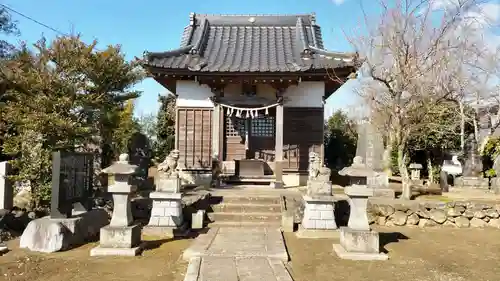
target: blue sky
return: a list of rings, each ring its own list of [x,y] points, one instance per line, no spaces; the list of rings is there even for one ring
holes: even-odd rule
[[[123,0],[119,1],[101,0],[72,1],[64,0],[48,0],[44,1],[26,0],[0,0],[0,3],[7,5],[11,8],[65,33],[81,33],[85,41],[98,40],[100,46],[111,44],[121,44],[128,59],[143,55],[143,51],[162,51],[178,47],[182,30],[189,22],[189,13],[238,14],[271,14],[316,13],[318,23],[322,28],[325,44],[328,49],[339,51],[348,51],[352,49],[344,37],[343,28],[349,30],[355,27],[361,17],[359,0],[335,1],[327,0],[192,0],[188,2],[159,0],[151,1]],[[144,92],[136,105],[136,114],[156,112],[158,107],[157,98],[158,93],[164,94],[166,90],[152,79],[147,79],[135,87]],[[21,32],[20,38],[13,39],[34,42],[43,35],[50,39],[59,34],[13,13]],[[335,107],[342,107],[352,102],[352,91],[345,89],[336,92],[329,104],[335,104]]]
[[[157,0],[142,1],[132,0],[88,0],[84,1],[68,0],[0,0],[0,3],[7,5],[11,8],[65,33],[80,33],[85,41],[98,40],[100,46],[111,44],[121,44],[128,60],[141,55],[145,51],[164,51],[178,47],[182,30],[189,23],[189,13],[236,14],[273,14],[316,13],[318,23],[322,28],[325,46],[328,50],[339,51],[348,51],[352,50],[344,35],[343,30],[352,31],[357,28],[363,17],[360,7],[361,2],[368,13],[373,13],[377,6],[377,1],[371,0],[193,0],[189,1]],[[144,92],[136,105],[136,114],[156,113],[158,108],[157,95],[167,93],[164,88],[151,79],[146,79],[135,87]],[[13,14],[21,31],[20,37],[15,39],[32,43],[44,36],[51,39],[58,35],[53,31],[20,16]],[[357,96],[349,85],[345,85],[329,99],[325,113],[329,115],[335,108],[346,108],[356,102]],[[493,0],[492,3],[500,3],[500,0]],[[439,1],[454,1],[452,0],[435,0]]]

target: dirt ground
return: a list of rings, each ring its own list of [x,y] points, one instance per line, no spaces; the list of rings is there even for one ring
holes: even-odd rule
[[[461,229],[439,228],[431,229],[409,228],[386,228],[380,227],[382,247],[388,251],[390,259],[386,261],[360,262],[341,260],[334,254],[332,247],[334,240],[324,239],[315,240],[307,239],[299,239],[293,234],[285,234],[286,245],[292,260],[287,266],[295,281],[307,281],[314,280],[321,281],[340,280],[359,281],[363,280],[406,281],[467,281],[500,280],[500,269],[497,265],[500,251],[500,231],[493,229]],[[111,281],[153,281],[182,281],[188,264],[181,259],[182,251],[188,247],[192,239],[150,242],[147,249],[141,257],[90,257],[89,252],[95,243],[85,245],[69,251],[51,254],[42,254],[29,252],[16,248],[18,239],[7,243],[13,250],[0,258],[0,280],[53,281],[67,280],[78,281],[88,280]]]
[[[89,257],[90,251],[98,243],[91,243],[69,251],[50,254],[34,253],[17,248],[19,241],[16,239],[8,243],[9,248],[13,250],[0,258],[0,280],[13,281],[59,281],[63,280],[80,281],[88,280],[111,281],[151,281],[155,280],[170,281],[182,281],[188,264],[181,259],[182,251],[190,245],[192,239],[164,241],[148,239],[147,249],[140,257]]]
[[[379,227],[375,228],[381,232],[381,243],[389,255],[389,261],[349,261],[339,259],[334,253],[332,247],[332,240],[324,239],[319,240],[299,239],[293,234],[285,234],[286,244],[291,258],[291,262],[288,267],[295,281],[325,280],[373,281],[377,280],[392,281],[466,281],[471,280],[480,281],[500,281],[500,269],[497,265],[497,261],[500,256],[500,231],[493,229],[457,229],[443,228],[427,229],[402,227],[398,228]]]

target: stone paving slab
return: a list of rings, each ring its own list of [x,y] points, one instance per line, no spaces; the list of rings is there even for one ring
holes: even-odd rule
[[[204,257],[208,256],[215,257],[259,257],[274,258],[286,262],[288,261],[288,257],[281,232],[279,228],[250,228],[228,227],[211,228],[208,232],[197,237],[193,243],[183,254],[183,258],[188,261],[195,257]]]
[[[191,259],[187,271],[184,281],[218,281],[222,280],[227,281],[294,281],[286,269],[282,261],[278,260],[261,257],[221,257],[209,256],[207,257],[196,257]]]

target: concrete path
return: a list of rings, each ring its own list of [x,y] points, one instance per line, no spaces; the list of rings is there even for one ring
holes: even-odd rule
[[[226,228],[212,228],[205,234],[200,235],[184,253],[183,258],[190,261],[184,281],[217,281],[221,280],[228,281],[293,281],[285,267],[283,262],[288,261],[288,257],[280,230],[268,228]]]

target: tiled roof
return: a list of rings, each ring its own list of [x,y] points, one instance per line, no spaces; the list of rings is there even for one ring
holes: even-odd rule
[[[145,52],[146,66],[175,70],[188,70],[198,72],[304,72],[310,70],[322,70],[326,69],[353,66],[353,54],[331,52],[324,50],[322,36],[320,28],[315,22],[315,15],[205,15],[191,14],[190,23],[184,30],[179,48],[171,51],[155,53]]]

